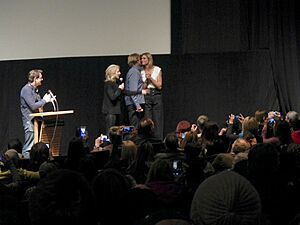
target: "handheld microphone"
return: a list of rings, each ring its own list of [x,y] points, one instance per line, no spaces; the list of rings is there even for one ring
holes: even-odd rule
[[[51,98],[51,102],[53,106],[54,111],[58,111],[58,104],[56,98],[56,97],[52,92],[51,90],[48,90],[49,95],[50,93]]]
[[[118,85],[122,84],[123,80],[122,76],[121,78],[118,79],[117,82]]]

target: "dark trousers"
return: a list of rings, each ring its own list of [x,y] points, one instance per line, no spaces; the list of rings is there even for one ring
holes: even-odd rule
[[[163,140],[163,109],[162,96],[161,94],[157,94],[153,95],[149,94],[151,95],[145,95],[145,118],[149,118],[153,120],[154,124],[154,133],[155,137],[160,139]]]
[[[105,117],[105,129],[106,135],[109,135],[109,131],[110,127],[118,125],[119,119],[119,115],[117,114],[106,114]]]
[[[136,112],[136,108],[135,105],[127,105],[127,109],[129,122],[131,126],[134,126],[137,130],[140,121],[143,116],[144,116],[144,112]],[[144,106],[142,105],[141,105],[142,107]]]

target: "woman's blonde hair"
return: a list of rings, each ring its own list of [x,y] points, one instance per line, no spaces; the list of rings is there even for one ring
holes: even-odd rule
[[[106,70],[105,71],[105,82],[110,81],[111,81],[115,82],[117,78],[116,72],[120,69],[120,66],[118,65],[113,64],[109,66],[108,66]]]
[[[121,159],[123,160],[125,160],[129,163],[127,164],[131,164],[136,157],[137,150],[137,146],[133,141],[127,140],[125,141],[123,141],[121,155]]]
[[[258,123],[256,119],[254,118],[256,117],[249,117],[249,116],[245,118],[242,124],[242,131],[245,135],[245,132],[250,131],[248,132],[253,133],[253,131],[258,129]]]
[[[142,53],[141,56],[146,56],[148,60],[148,66],[151,68],[153,65],[154,64],[152,55],[148,52],[144,52],[146,53]]]

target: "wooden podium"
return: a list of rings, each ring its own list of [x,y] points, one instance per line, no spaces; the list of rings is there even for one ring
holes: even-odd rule
[[[59,156],[60,152],[60,146],[61,140],[62,128],[64,124],[64,120],[63,122],[59,117],[74,113],[74,110],[68,110],[66,111],[47,112],[37,113],[33,113],[29,115],[33,117],[34,117],[34,143],[41,142],[48,144],[53,156]]]

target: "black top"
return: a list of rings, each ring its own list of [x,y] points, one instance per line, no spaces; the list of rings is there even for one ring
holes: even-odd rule
[[[118,88],[119,86],[120,85],[116,82],[111,81],[107,81],[105,82],[104,83],[104,93],[103,98],[102,113],[107,114],[121,114],[121,100],[122,94],[129,96],[131,95],[142,94],[142,91],[139,90],[137,91],[122,90]]]
[[[115,82],[111,81],[106,81],[104,84],[104,94],[103,99],[102,112],[105,114],[121,114],[120,102],[121,98],[121,89],[118,88],[119,85]]]

